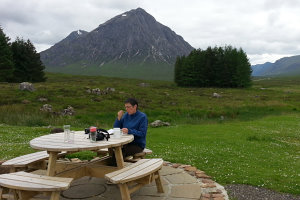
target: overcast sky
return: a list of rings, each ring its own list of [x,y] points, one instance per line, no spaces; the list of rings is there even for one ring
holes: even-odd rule
[[[251,64],[260,64],[268,61],[273,62],[282,57],[296,55],[300,55],[300,0],[184,0],[67,0],[0,0],[0,23],[6,35],[10,37],[12,42],[18,36],[26,40],[29,39],[35,46],[38,52],[47,49],[64,38],[73,31],[79,29],[87,31],[91,31],[111,18],[124,12],[140,7],[150,14],[159,22],[169,27],[195,48],[205,49],[209,46],[218,46],[231,45],[238,48],[241,47],[247,54],[250,60]]]

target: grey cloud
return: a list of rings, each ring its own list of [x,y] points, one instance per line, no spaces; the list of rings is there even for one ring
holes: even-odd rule
[[[254,55],[256,60],[266,59],[266,55],[277,55],[299,54],[300,28],[297,23],[300,21],[300,0],[254,0],[250,1],[230,0],[213,0],[209,1],[201,0],[190,0],[188,3],[183,0],[173,1],[175,0],[101,0],[87,0],[83,1],[77,0],[13,0],[0,0],[0,23],[9,37],[13,39],[17,36],[21,36],[25,39],[30,39],[39,49],[43,49],[55,44],[64,38],[70,33],[75,30],[81,29],[90,31],[111,18],[126,11],[140,7],[144,8],[148,12],[155,17],[157,21],[169,27],[181,36],[195,48],[207,48],[207,46],[224,45],[232,45],[237,47],[241,47],[249,54]],[[262,59],[258,58],[260,54]]]
[[[300,1],[298,0],[264,0],[266,1],[262,1],[264,2],[264,7],[262,8],[269,10],[267,9],[271,9],[288,8],[293,9],[298,7],[298,9],[300,5]]]
[[[31,23],[35,21],[34,15],[30,12],[27,11],[31,9],[29,5],[25,3],[26,4],[20,3],[22,4],[15,3],[14,1],[2,0],[0,2],[0,23],[4,25],[7,24],[27,24]]]

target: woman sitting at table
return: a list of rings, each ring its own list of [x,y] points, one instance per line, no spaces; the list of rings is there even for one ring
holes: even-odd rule
[[[131,156],[135,154],[143,151],[146,145],[146,137],[148,125],[148,120],[146,114],[138,110],[138,103],[136,99],[130,98],[124,102],[125,104],[126,113],[122,110],[119,111],[117,115],[117,119],[116,119],[114,124],[114,128],[119,128],[122,130],[123,134],[131,134],[134,136],[134,140],[130,143],[126,145],[124,145],[122,149],[123,157],[124,158],[128,157],[126,156]],[[112,161],[112,165],[116,165],[115,157],[113,155]]]

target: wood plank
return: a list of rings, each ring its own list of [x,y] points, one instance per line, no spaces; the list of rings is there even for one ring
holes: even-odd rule
[[[118,170],[118,168],[117,167],[107,166],[92,165],[87,167],[88,175],[92,177],[103,178],[104,178],[105,174],[111,173],[112,172]]]
[[[20,156],[9,160],[1,164],[4,166],[22,167],[26,167],[28,165],[32,163],[41,161],[46,159],[50,157],[46,151],[39,151],[41,152],[37,152]],[[62,152],[58,154],[58,156],[62,156],[66,154],[66,152]]]
[[[57,152],[49,152],[49,159],[47,173],[48,176],[54,176],[55,174],[55,167],[57,159]]]
[[[108,148],[115,147],[126,144],[130,142],[134,139],[133,135],[129,135],[123,136],[119,139],[111,138],[107,141],[106,140],[98,141],[94,143],[91,143],[83,131],[76,131],[74,137],[74,143],[65,143],[63,140],[64,136],[63,133],[50,134],[48,135],[41,136],[30,141],[30,146],[35,149],[60,152],[61,151],[71,151],[76,152],[74,151],[92,150],[96,150],[104,148]]]
[[[37,152],[25,155],[24,155],[11,159],[7,161],[2,164],[4,166],[15,165],[19,164],[20,165],[25,165],[31,162],[33,161],[31,160],[41,160],[48,157],[48,155],[46,151],[40,151],[42,152]]]
[[[123,172],[111,178],[118,180],[124,179],[123,178],[131,175],[136,173],[138,171],[145,170],[143,169],[152,164],[160,161],[160,159],[141,159],[141,161],[145,161],[142,163],[140,161],[138,165],[134,164],[129,167],[128,169],[126,168],[124,168],[126,169],[121,171]]]
[[[35,183],[25,182],[18,180],[12,180],[6,179],[5,182],[0,182],[0,183],[3,187],[7,187],[13,189],[19,190],[38,191],[53,191],[55,190],[60,191],[68,188],[69,187],[64,187],[52,186],[42,185],[42,187],[41,188],[41,184]]]
[[[150,174],[156,171],[161,168],[163,163],[162,159],[143,159],[132,165],[131,166],[124,168],[115,172],[110,173],[105,176],[107,178],[112,182],[115,183],[122,183],[127,182],[131,180],[137,179]]]
[[[140,174],[144,174],[148,173],[146,174],[153,173],[155,171],[156,171],[161,168],[161,167],[163,163],[164,162],[157,161],[159,162],[156,162],[152,161],[154,162],[150,164],[150,162],[146,163],[148,165],[144,165],[142,169],[141,167],[141,170],[137,169],[130,174],[130,172],[127,174],[130,175],[126,178],[135,177],[136,177],[140,175]]]
[[[49,180],[56,181],[64,182],[69,183],[74,179],[70,178],[65,178],[48,176],[36,174],[24,172],[22,171],[14,173],[14,174],[20,175],[18,176],[31,177],[36,178]]]
[[[159,193],[164,193],[164,191],[163,187],[162,182],[159,171],[155,172],[154,174],[158,177],[155,179],[157,190]]]
[[[127,184],[120,184],[118,185],[119,187],[122,199],[123,200],[129,200],[131,199],[130,196],[129,190]]]
[[[110,173],[105,176],[108,178],[110,178],[125,172],[130,169],[135,167],[143,163],[148,161],[148,159],[143,159],[141,160],[140,160],[137,162],[126,167],[122,169],[120,169],[114,172]]]
[[[42,176],[33,174],[36,176],[23,176],[22,174],[20,175],[13,173],[9,174],[2,174],[0,177],[0,184],[1,184],[5,181],[19,181],[29,185],[25,187],[27,188],[31,188],[30,184],[37,185],[35,184],[39,184],[40,186],[40,188],[46,187],[47,188],[52,188],[50,187],[58,188],[62,187],[63,188],[68,187],[72,179],[69,178],[70,181],[66,181],[66,179],[63,180],[65,181],[61,181],[60,182],[59,177],[49,177],[52,178],[56,178],[54,179],[48,179],[47,176]]]
[[[119,147],[115,147],[115,155],[118,168],[120,169],[124,168],[124,164],[122,150],[121,146],[117,146]]]
[[[50,200],[59,200],[60,194],[59,192],[52,192],[51,197],[50,195]]]
[[[157,163],[152,163],[152,164],[142,168],[138,168],[135,170],[133,170],[128,173],[124,173],[123,176],[120,176],[112,178],[112,179],[120,182],[121,183],[127,182],[129,181],[138,179],[148,175],[155,172],[155,171],[159,170],[162,166],[163,162],[155,162]]]
[[[19,199],[24,200],[28,200],[32,197],[38,194],[38,192],[36,191],[24,191],[18,190],[20,191],[17,191],[19,198]]]

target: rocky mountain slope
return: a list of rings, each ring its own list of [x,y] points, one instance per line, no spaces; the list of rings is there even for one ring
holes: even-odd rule
[[[286,57],[280,59],[273,63],[267,62],[263,64],[253,65],[252,68],[253,70],[252,75],[255,76],[280,76],[285,75],[283,76],[294,75],[300,75],[300,55],[296,56]]]
[[[45,65],[47,71],[69,73],[75,74],[100,75],[123,77],[153,79],[172,79],[175,60],[177,56],[185,55],[189,54],[193,47],[187,43],[184,39],[169,28],[156,21],[154,17],[141,8],[138,8],[121,14],[100,25],[91,32],[81,31],[74,31],[67,37],[50,48],[40,53],[41,59]]]

